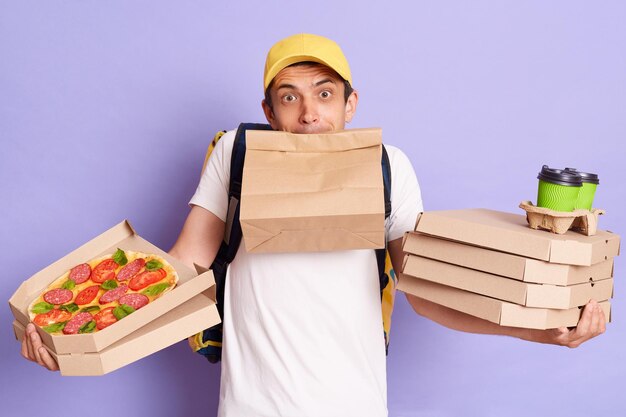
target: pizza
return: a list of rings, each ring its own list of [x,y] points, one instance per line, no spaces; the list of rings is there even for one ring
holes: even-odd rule
[[[77,334],[97,332],[113,324],[172,290],[178,282],[178,275],[172,266],[162,257],[118,248],[116,252],[75,266],[53,281],[30,305],[28,310],[31,321],[50,334]]]

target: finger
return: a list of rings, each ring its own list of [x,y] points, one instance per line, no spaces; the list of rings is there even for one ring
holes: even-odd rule
[[[559,336],[561,336],[569,333],[571,329],[567,327],[563,326],[561,327],[555,328],[554,331]]]
[[[584,308],[581,317],[577,325],[574,335],[577,340],[590,332],[589,331],[593,317],[592,318],[595,307],[595,303],[592,299]]]
[[[586,331],[582,332],[582,331],[577,335],[577,339],[573,343],[575,347],[598,335],[600,326],[600,315],[601,311],[597,308],[599,307],[596,303],[591,310],[589,325]]]
[[[601,321],[600,324],[600,334],[602,334],[606,331],[606,327],[607,319],[604,313],[604,311],[601,307],[600,312]]]
[[[573,348],[577,347],[587,339],[590,337],[589,335],[591,323],[593,318],[593,312],[595,308],[593,300],[591,300],[583,309],[581,316],[577,325],[575,329],[565,338],[566,340],[563,344],[568,347]]]
[[[24,338],[24,342],[26,343],[28,355],[28,359],[32,361],[36,361],[36,357],[34,353],[33,352],[33,348],[32,344],[31,333],[35,330],[33,325],[29,323],[26,328],[25,331]]]
[[[567,343],[569,335],[573,332],[567,327],[560,327],[552,330],[553,334],[553,336],[558,344],[563,344]]]
[[[596,314],[598,322],[597,323],[596,327],[594,328],[595,332],[594,336],[600,335],[600,334],[604,333],[606,325],[606,318],[603,311],[602,307],[599,303],[597,306]]]
[[[28,337],[27,333],[24,333],[21,344],[21,350],[20,352],[23,357],[28,360],[32,360],[29,354],[29,346]]]
[[[33,330],[30,333],[30,340],[32,345],[32,349],[34,356],[35,359],[38,364],[44,366],[44,363],[41,358],[39,351],[42,346],[41,338],[34,328],[33,326]]]
[[[590,338],[598,335],[601,325],[601,316],[602,312],[600,304],[596,304],[593,311],[592,320],[590,327]]]
[[[52,371],[58,371],[59,369],[57,362],[54,359],[49,353],[45,347],[41,346],[38,350],[39,357],[41,358],[43,366]]]

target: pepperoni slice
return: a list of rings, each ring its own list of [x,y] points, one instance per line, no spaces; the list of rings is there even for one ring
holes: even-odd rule
[[[95,315],[94,318],[96,322],[96,326],[98,330],[101,330],[116,322],[117,318],[114,316],[113,311],[115,307],[110,307],[105,309],[104,309]]]
[[[165,278],[168,274],[162,268],[154,271],[145,271],[137,275],[131,279],[128,285],[131,290],[136,291],[140,290]]]
[[[100,285],[94,285],[84,289],[78,293],[74,302],[78,305],[82,305],[91,303],[97,295],[100,289]]]
[[[37,325],[42,327],[47,326],[51,324],[66,321],[70,319],[72,314],[67,311],[57,309],[53,309],[48,312],[43,314],[39,314],[34,317],[33,322]]]
[[[137,293],[130,293],[132,294],[127,294],[119,298],[119,304],[125,304],[130,306],[137,310],[141,308],[149,303],[149,299],[146,295]]]
[[[102,283],[107,280],[111,280],[115,278],[115,271],[119,265],[112,259],[106,259],[98,264],[93,270],[91,274],[91,280],[97,283]]]
[[[99,300],[99,304],[104,304],[112,302],[117,300],[128,291],[128,286],[124,285],[120,285],[120,286],[114,289],[109,290],[102,295]]]
[[[67,323],[63,329],[63,334],[76,334],[80,328],[82,326],[92,320],[93,316],[88,312],[84,312],[76,315]]]
[[[125,281],[131,278],[137,274],[145,265],[146,261],[142,258],[138,258],[124,266],[117,275],[117,281]]]
[[[54,289],[47,292],[43,295],[43,299],[50,304],[59,305],[69,302],[73,297],[73,292],[67,289]]]
[[[78,265],[71,269],[69,275],[69,279],[73,280],[76,284],[80,284],[88,280],[91,274],[91,268],[89,264],[85,263]]]

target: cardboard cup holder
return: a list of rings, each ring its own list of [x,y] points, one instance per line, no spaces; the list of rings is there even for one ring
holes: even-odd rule
[[[536,206],[529,201],[521,201],[519,207],[526,211],[528,224],[533,229],[543,229],[558,234],[564,234],[570,229],[591,237],[597,233],[598,217],[606,212],[602,209],[595,209],[590,210],[582,209],[578,209],[571,212],[564,212]]]

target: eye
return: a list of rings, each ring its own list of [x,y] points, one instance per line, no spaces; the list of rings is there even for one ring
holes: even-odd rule
[[[332,95],[331,91],[325,90],[320,93],[320,97],[324,99],[330,98]]]
[[[295,95],[291,94],[287,94],[282,97],[282,99],[283,101],[288,102],[292,102],[296,100],[298,98]]]

